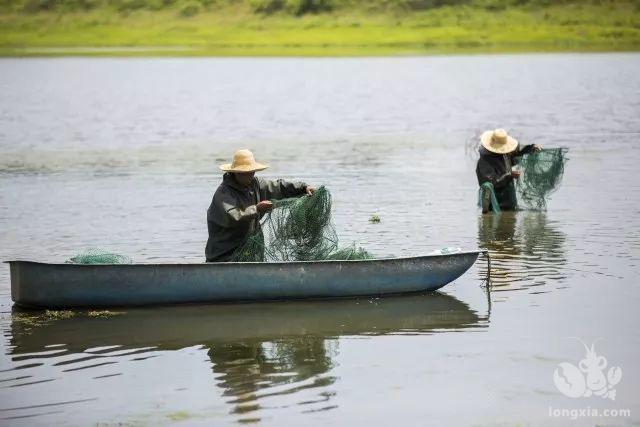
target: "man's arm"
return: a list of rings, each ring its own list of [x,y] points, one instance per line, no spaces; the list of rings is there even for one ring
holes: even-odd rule
[[[255,218],[258,213],[257,206],[255,205],[248,206],[247,208],[243,209],[240,207],[227,203],[223,203],[223,208],[226,214],[226,216],[229,226],[233,226],[241,223],[250,221]]]
[[[217,192],[214,196],[211,206],[209,210],[208,218],[220,226],[227,228],[232,228],[243,224],[255,219],[259,211],[257,205],[252,205],[245,208],[241,207],[236,199],[230,195],[219,192]]]
[[[519,146],[514,155],[514,157],[518,157],[527,154],[539,151],[541,150],[541,146],[540,146],[536,144],[530,144],[522,147],[521,149]]]
[[[261,195],[261,200],[268,200],[272,199],[276,200],[285,198],[301,196],[308,193],[307,189],[312,189],[303,182],[291,182],[280,179],[276,180],[268,180],[260,178],[257,178]]]

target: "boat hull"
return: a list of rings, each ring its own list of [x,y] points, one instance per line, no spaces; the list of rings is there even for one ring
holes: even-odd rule
[[[358,261],[339,261],[264,263],[151,264],[89,265],[39,263],[27,261],[10,261],[12,298],[18,305],[48,308],[133,306],[215,302],[348,297],[420,292],[437,290],[462,275],[475,263],[480,252],[463,252],[454,254]]]

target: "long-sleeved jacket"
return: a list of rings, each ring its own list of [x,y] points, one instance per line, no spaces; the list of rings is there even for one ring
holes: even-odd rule
[[[533,150],[533,145],[528,145],[521,148],[518,146],[513,152],[506,154],[499,154],[493,153],[481,146],[480,149],[480,157],[477,164],[476,173],[479,185],[489,181],[493,185],[497,199],[502,210],[513,210],[517,208],[517,201],[514,181],[511,175],[511,170],[513,165],[517,164],[517,157],[529,153]]]
[[[264,200],[274,200],[299,196],[305,194],[306,183],[300,182],[289,182],[282,180],[267,180],[255,177],[249,187],[241,187],[230,173],[224,173],[222,184],[217,188],[207,212],[208,238],[205,253],[207,262],[218,261],[229,261],[234,251],[245,243],[250,235],[258,229],[261,216],[257,211],[256,204]]]

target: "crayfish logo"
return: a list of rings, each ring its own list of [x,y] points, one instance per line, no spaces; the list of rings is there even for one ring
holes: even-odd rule
[[[615,386],[621,381],[622,375],[622,371],[620,367],[613,366],[608,369],[605,376],[605,369],[608,364],[607,359],[603,356],[597,356],[595,349],[595,342],[589,347],[578,338],[577,338],[583,345],[586,352],[585,357],[578,362],[577,366],[567,362],[560,363],[554,372],[553,379],[556,386],[560,392],[569,397],[574,398],[596,396],[615,400],[616,394]]]

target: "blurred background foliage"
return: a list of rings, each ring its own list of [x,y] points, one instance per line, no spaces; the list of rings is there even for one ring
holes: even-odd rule
[[[182,16],[192,16],[205,11],[214,11],[231,7],[243,6],[258,15],[284,14],[294,16],[300,16],[308,14],[317,14],[348,10],[356,10],[374,13],[378,12],[405,13],[428,10],[448,6],[464,6],[492,11],[499,11],[514,7],[538,8],[563,4],[612,5],[618,3],[634,4],[640,12],[640,0],[0,0],[0,11],[7,12],[36,13],[41,12],[75,12],[88,11],[99,8],[106,8],[121,12],[145,9],[151,11],[176,8]]]
[[[0,55],[11,56],[72,54],[250,56],[303,56],[406,55],[432,53],[476,53],[590,51],[640,51],[640,0],[0,0]],[[72,50],[85,47],[105,48],[118,47],[122,50]],[[145,51],[146,46],[157,49]]]

